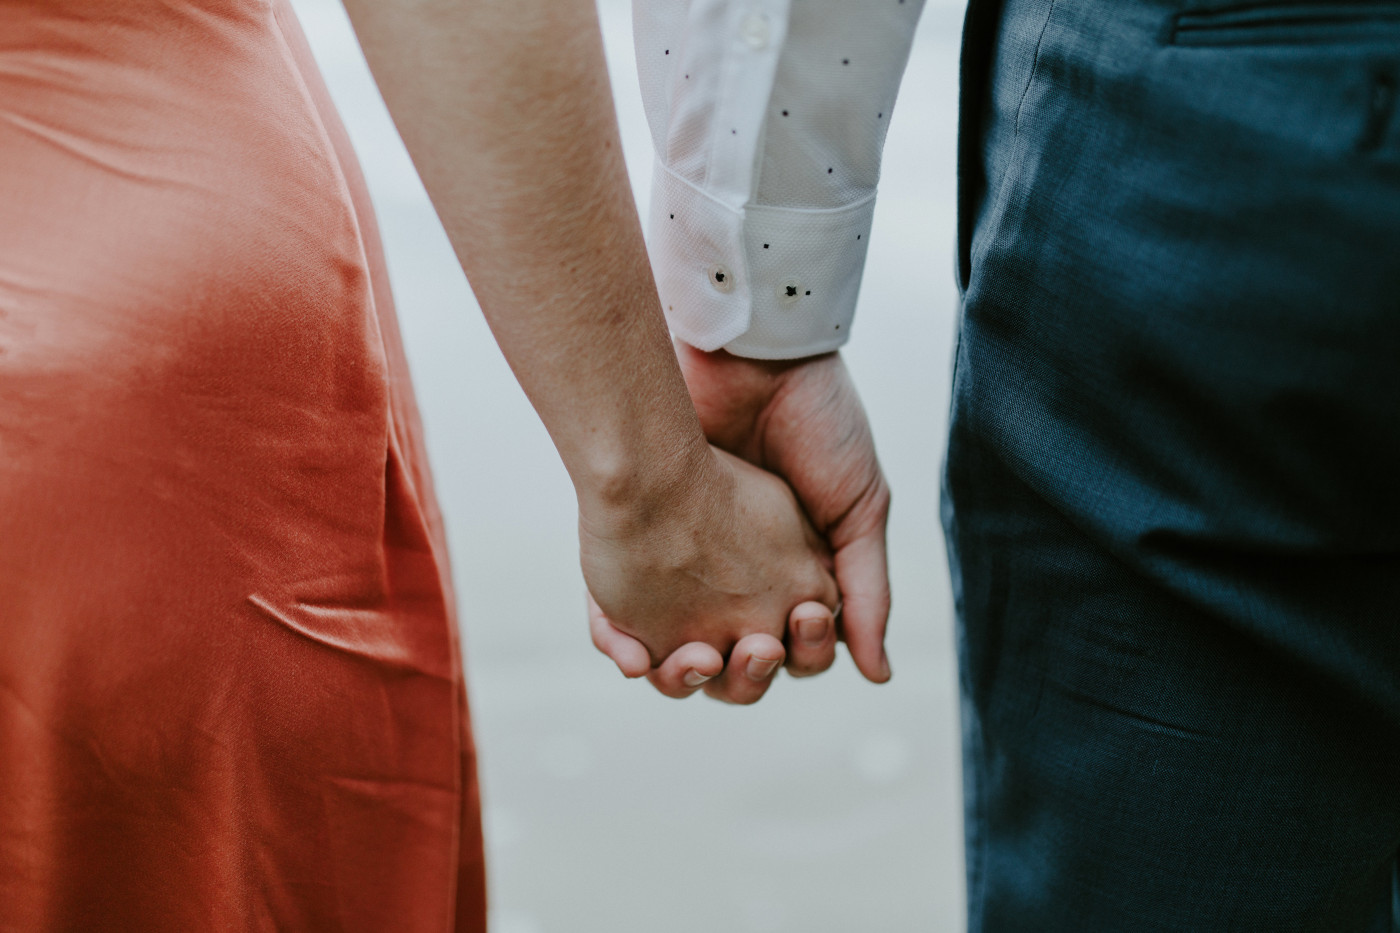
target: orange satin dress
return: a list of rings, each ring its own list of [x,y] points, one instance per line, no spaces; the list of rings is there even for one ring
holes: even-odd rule
[[[283,0],[0,0],[0,931],[483,931],[485,906],[479,804],[444,540],[371,208],[347,140],[291,11]]]

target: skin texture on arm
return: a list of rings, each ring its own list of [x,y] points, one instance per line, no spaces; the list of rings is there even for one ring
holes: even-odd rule
[[[593,0],[348,0],[345,4],[378,84],[499,344],[558,449],[578,493],[583,567],[590,590],[611,621],[646,647],[618,661],[626,674],[637,676],[691,640],[748,658],[739,639],[754,632],[781,638],[791,608],[810,599],[834,607],[837,588],[823,564],[823,548],[783,482],[707,445],[667,336],[624,166]]]
[[[378,84],[497,340],[550,433],[581,493],[603,504],[634,499],[648,481],[668,485],[700,470],[708,457],[672,354],[659,352],[666,335],[624,169],[594,9],[587,0],[347,0],[346,5]]]

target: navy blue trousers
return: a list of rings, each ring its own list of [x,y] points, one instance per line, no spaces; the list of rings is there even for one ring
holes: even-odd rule
[[[944,513],[959,621],[970,926],[973,931],[1308,931],[1384,933],[1400,928],[1396,870],[1400,841],[1400,112],[1400,1],[1219,3],[1212,0],[973,0],[965,30],[959,274],[964,293],[945,474]]]

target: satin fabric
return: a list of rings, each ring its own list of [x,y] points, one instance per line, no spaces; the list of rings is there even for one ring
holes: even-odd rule
[[[371,208],[351,150],[290,9],[281,0],[50,0],[0,5],[0,930],[484,930],[484,889],[477,789],[443,534]]]

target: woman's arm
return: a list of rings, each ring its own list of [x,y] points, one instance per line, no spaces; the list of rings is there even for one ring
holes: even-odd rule
[[[610,619],[645,643],[654,664],[688,639],[701,639],[726,652],[748,631],[782,636],[789,609],[808,598],[834,606],[836,589],[819,557],[821,546],[783,483],[713,450],[706,443],[668,339],[623,162],[593,0],[345,0],[369,63],[499,344],[555,442],[578,493],[584,568],[590,589]]]
[[[624,166],[592,0],[347,0],[346,4],[378,83],[494,334],[521,384],[544,421],[579,491],[589,506],[626,508],[640,500],[665,497],[703,473],[711,460],[667,337]]]

